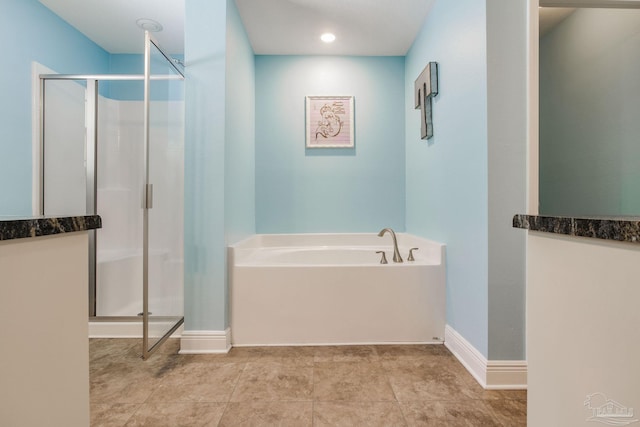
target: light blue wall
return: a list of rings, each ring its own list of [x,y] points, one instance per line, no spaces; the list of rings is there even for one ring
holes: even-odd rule
[[[225,92],[226,16],[226,0],[186,0],[185,21],[186,100],[185,105],[185,287],[185,330],[196,330],[220,331],[226,328],[227,304],[225,228]]]
[[[60,73],[79,73],[90,74],[107,73],[109,69],[109,54],[35,0],[3,0],[0,4],[0,38],[2,42],[5,61],[0,82],[0,215],[30,215],[32,211],[31,203],[32,197],[32,158],[31,87],[32,61],[38,62]]]
[[[554,215],[640,215],[640,145],[637,140],[640,133],[639,113],[640,109],[640,11],[636,9],[579,9],[540,40],[540,213]]]
[[[392,227],[399,231],[405,230],[404,169],[404,58],[398,57],[256,56],[256,221],[258,233],[331,232],[376,232],[385,227]],[[306,95],[353,95],[355,99],[355,149],[305,149],[305,99]]]
[[[225,188],[226,243],[232,244],[255,233],[255,71],[254,54],[235,4],[234,0],[227,0],[227,45],[226,68],[226,101],[225,126],[226,132]]]
[[[112,99],[132,101],[143,100],[144,96],[144,81],[105,81],[100,83],[102,95]],[[111,54],[109,58],[109,74],[125,74],[144,75],[144,55],[140,54]],[[184,100],[184,90],[181,90],[181,85],[174,82],[170,84],[164,83],[153,82],[150,96],[150,100]],[[152,47],[151,64],[151,75],[177,75],[176,71],[172,68],[163,56],[159,55],[157,50]],[[175,59],[184,60],[184,55],[170,55]],[[162,90],[163,87],[172,89],[170,91]]]
[[[515,177],[522,153],[507,143],[522,131],[520,109],[506,115],[517,122],[502,130],[500,96],[520,106],[518,78],[507,82],[500,93],[500,68],[519,63],[502,61],[499,49],[517,50],[518,43],[501,45],[499,33],[487,33],[486,26],[493,16],[483,0],[436,1],[416,41],[406,57],[254,57],[233,0],[186,0],[185,60],[187,64],[185,166],[185,310],[187,330],[223,330],[228,326],[226,260],[226,245],[255,232],[374,232],[389,226],[447,243],[448,271],[447,294],[447,321],[488,358],[518,358],[524,309],[517,304],[524,288],[512,274],[500,276],[502,250],[490,249],[504,240],[490,237],[494,230],[505,233],[500,217],[514,214],[513,196],[502,198],[501,185]],[[63,73],[138,72],[136,55],[109,55],[34,0],[4,0],[0,17],[0,40],[21,40],[5,47],[14,65],[7,78],[0,81],[0,214],[26,215],[31,211],[31,142],[30,79],[32,59]],[[315,94],[355,95],[356,149],[305,150],[304,96]],[[413,81],[429,60],[440,63],[440,94],[434,102],[435,139],[425,142],[419,138],[419,112],[413,109]],[[505,16],[496,20],[520,19],[518,7]],[[487,85],[502,96],[487,95]],[[509,194],[518,193],[520,184],[514,184]]]
[[[140,81],[115,81],[106,83],[108,90],[105,95],[111,99],[124,100],[143,100],[144,96],[144,83]],[[110,56],[110,73],[117,74],[144,74],[144,56],[140,54],[115,54]]]
[[[463,336],[484,355],[488,356],[488,280],[487,97],[486,7],[484,1],[472,0],[436,0],[418,36],[406,57],[405,113],[406,117],[406,220],[408,232],[446,243],[447,247],[447,323]],[[434,138],[428,141],[420,140],[420,112],[413,109],[413,85],[415,79],[430,60],[439,63],[439,94],[433,102]]]

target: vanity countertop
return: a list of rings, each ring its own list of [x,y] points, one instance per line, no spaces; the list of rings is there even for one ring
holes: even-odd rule
[[[546,232],[565,235],[619,241],[636,243],[640,243],[640,217],[611,216],[578,217],[547,216],[535,215],[524,215],[518,214],[513,217],[513,227],[535,231]]]
[[[0,241],[27,238],[90,230],[102,228],[102,224],[100,216],[96,215],[83,215],[81,216],[48,216],[27,218],[21,217],[4,217],[0,216]]]

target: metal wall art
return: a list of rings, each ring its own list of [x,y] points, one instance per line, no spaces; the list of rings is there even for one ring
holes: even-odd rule
[[[437,62],[429,62],[415,81],[414,87],[415,99],[415,109],[421,109],[421,139],[427,139],[433,137],[432,104],[432,98],[438,94],[438,66]]]

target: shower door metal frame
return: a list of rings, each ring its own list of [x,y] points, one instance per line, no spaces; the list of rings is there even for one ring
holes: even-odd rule
[[[142,358],[146,360],[184,323],[184,316],[180,317],[174,325],[159,339],[149,348],[149,267],[148,263],[149,241],[149,210],[153,208],[153,185],[150,181],[150,163],[149,159],[150,147],[150,94],[151,72],[151,49],[152,45],[160,52],[180,78],[184,79],[184,73],[173,60],[170,55],[165,53],[149,31],[145,31],[144,74],[144,155],[145,159],[144,164],[143,231],[143,345]]]
[[[148,215],[153,203],[152,198],[152,185],[149,180],[149,158],[150,82],[157,80],[184,80],[184,73],[170,56],[164,52],[149,33],[145,30],[144,74],[96,75],[72,74],[40,74],[40,81],[40,184],[40,214],[45,215],[45,131],[45,89],[47,80],[85,81],[86,85],[86,108],[85,112],[86,122],[86,173],[87,179],[86,206],[88,215],[97,214],[97,153],[98,131],[98,90],[100,81],[144,81],[144,87],[144,169],[144,180],[142,193],[143,223],[143,307],[142,318],[138,316],[96,316],[96,268],[97,230],[89,230],[89,288],[88,292],[89,308],[89,320],[104,321],[143,321],[143,341],[142,358],[146,359],[184,323],[184,315],[153,345],[149,348],[149,315],[148,298],[149,294],[148,271],[148,252],[149,248]],[[153,44],[178,74],[151,76],[150,71],[150,58],[151,44]]]

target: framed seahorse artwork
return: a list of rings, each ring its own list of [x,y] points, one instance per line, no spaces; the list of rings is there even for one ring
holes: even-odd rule
[[[354,148],[354,96],[306,96],[306,148]]]

